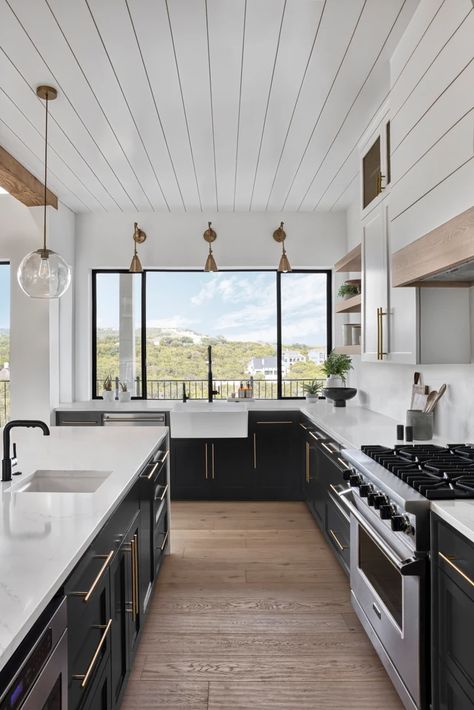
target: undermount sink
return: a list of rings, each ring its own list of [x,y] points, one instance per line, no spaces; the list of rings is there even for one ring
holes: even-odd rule
[[[221,402],[194,402],[178,403],[170,413],[171,438],[246,438],[248,434],[248,412],[246,404]]]
[[[24,483],[20,483],[13,489],[17,492],[66,493],[94,493],[104,482],[110,475],[112,471],[80,470],[36,470]]]

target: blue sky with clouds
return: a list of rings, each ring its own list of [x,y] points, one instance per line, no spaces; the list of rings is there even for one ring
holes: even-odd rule
[[[243,272],[222,271],[217,273],[191,272],[147,272],[147,323],[149,327],[188,329],[204,335],[223,336],[229,340],[249,340],[275,343],[277,338],[276,327],[276,272],[253,271]],[[291,273],[282,275],[282,320],[283,342],[302,342],[312,346],[326,343],[326,274]],[[98,276],[98,327],[118,328],[118,276],[108,274]],[[137,287],[137,304],[139,292]]]

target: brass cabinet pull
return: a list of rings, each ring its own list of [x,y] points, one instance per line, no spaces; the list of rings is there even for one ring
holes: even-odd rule
[[[379,170],[376,176],[376,193],[377,195],[381,193],[385,188],[382,183],[382,182],[385,177]]]
[[[113,550],[106,555],[98,555],[94,557],[97,559],[105,559],[105,560],[96,577],[92,583],[91,586],[87,592],[70,592],[70,596],[80,596],[84,597],[83,601],[88,602],[92,596],[96,588],[99,583],[101,578],[105,572],[113,556],[114,552]]]
[[[131,571],[132,593],[132,617],[134,621],[136,618],[136,594],[135,571],[135,551],[136,547],[135,538],[135,534],[131,541]]]
[[[332,456],[335,453],[330,447],[323,442],[321,444],[322,448],[323,446]]]
[[[306,446],[306,482],[309,483],[310,481],[310,446],[308,442],[305,442]]]
[[[472,579],[465,573],[456,565],[452,561],[452,560],[441,552],[438,552],[438,555],[453,569],[467,582],[474,588],[474,580]]]
[[[288,425],[293,424],[293,421],[283,420],[279,421],[257,421],[256,423],[259,425],[269,425],[284,424]]]
[[[254,433],[253,436],[253,468],[256,469],[257,467],[257,444],[256,433]]]
[[[169,533],[169,531],[167,531],[164,538],[163,542],[160,547],[161,551],[163,551],[166,545],[168,539]]]
[[[351,469],[350,465],[340,457],[337,457],[337,459],[340,463],[342,465],[347,469]]]
[[[212,478],[214,481],[215,477],[215,446],[213,442],[211,445],[211,466]]]
[[[299,425],[302,428],[306,431],[308,430],[308,427],[304,425],[304,424],[300,422]]]
[[[135,533],[134,537],[135,541],[134,550],[134,556],[135,578],[135,616],[137,616],[139,612],[139,571],[138,548],[138,533]]]
[[[112,619],[110,619],[105,627],[99,627],[104,629],[104,633],[103,633],[85,674],[81,675],[73,675],[73,679],[77,680],[81,680],[81,688],[85,688],[87,685],[93,671],[96,662],[101,650],[104,645],[112,624]]]
[[[388,354],[383,349],[383,317],[387,316],[387,312],[383,312],[383,307],[379,307],[377,310],[377,360],[383,360],[383,357]]]
[[[319,439],[321,438],[317,436],[311,431],[309,431],[310,436],[316,440],[317,441],[321,440]]]
[[[145,477],[149,480],[150,480],[152,479],[158,467],[165,463],[169,455],[169,451],[170,450],[166,451],[162,459],[158,460],[154,465],[152,469],[148,475]]]
[[[204,444],[205,450],[205,479],[208,480],[208,447],[207,443]]]
[[[169,484],[167,484],[164,488],[163,492],[159,499],[160,502],[163,501],[166,495],[169,488]]]
[[[331,535],[335,541],[341,551],[342,551],[349,548],[348,547],[347,545],[343,545],[339,540],[335,532],[331,529],[329,531]]]

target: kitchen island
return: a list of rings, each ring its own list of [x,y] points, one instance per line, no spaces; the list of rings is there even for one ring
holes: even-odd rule
[[[0,607],[2,611],[0,625],[0,669],[4,666],[18,645],[71,573],[95,537],[129,492],[152,455],[167,436],[168,430],[164,427],[105,429],[78,427],[52,427],[49,438],[32,429],[13,429],[11,439],[17,443],[18,463],[17,469],[23,471],[21,476],[14,476],[12,482],[0,484],[1,509],[0,544]],[[83,471],[92,470],[110,473],[95,493],[18,492],[32,472],[40,469],[47,470]]]

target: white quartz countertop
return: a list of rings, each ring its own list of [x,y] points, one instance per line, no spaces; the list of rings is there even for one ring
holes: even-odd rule
[[[433,501],[431,504],[431,510],[442,518],[446,522],[467,538],[474,543],[474,500],[448,500],[446,501]]]
[[[14,478],[12,483],[0,483],[0,669],[4,666],[16,648],[71,572],[96,535],[131,487],[141,469],[167,433],[167,427],[51,427],[51,435],[46,437],[37,429],[12,429],[11,440],[17,442],[18,467],[24,475]],[[15,490],[28,476],[38,469],[111,471],[110,475],[95,493],[22,493]]]

